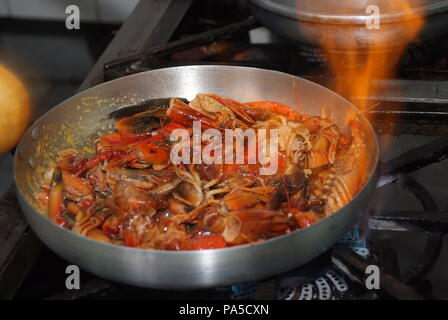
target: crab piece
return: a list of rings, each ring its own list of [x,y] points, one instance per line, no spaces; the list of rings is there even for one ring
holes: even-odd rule
[[[218,120],[218,113],[230,114],[230,112],[225,105],[210,95],[206,94],[197,94],[195,98],[190,102],[188,106],[198,112],[214,120]]]
[[[97,228],[95,228],[86,233],[86,236],[91,239],[106,243],[111,243],[111,240],[108,235],[107,235],[101,230]]]
[[[136,187],[143,189],[153,189],[166,183],[172,182],[175,178],[175,173],[170,170],[166,169],[161,170],[145,169],[131,169],[116,167],[112,167],[114,168],[109,168],[106,172],[106,176],[107,182],[112,189],[114,188],[116,184],[122,181],[133,184]]]
[[[199,229],[205,231],[203,232],[217,233],[221,234],[224,230],[225,225],[224,224],[227,213],[222,211],[222,207],[217,204],[214,204],[204,209],[201,213],[198,226]]]
[[[351,200],[364,184],[368,170],[369,160],[366,139],[358,121],[354,120],[349,122],[349,127],[352,138],[352,141],[349,148],[341,152],[333,174],[331,176],[329,187],[331,191],[327,199],[327,205],[326,214],[328,215],[336,211],[351,201]]]
[[[100,208],[98,203],[94,209],[94,215],[92,216],[85,210],[80,206],[73,202],[67,202],[67,211],[74,216],[74,223],[72,227],[72,231],[81,234],[90,238],[96,240],[107,243],[111,243],[110,234],[107,233],[99,229],[99,228],[105,219],[105,217],[108,217],[112,214],[108,211],[106,212],[107,207]],[[103,204],[106,202],[103,201],[99,204]]]
[[[89,196],[93,196],[94,191],[88,180],[81,178],[76,175],[66,171],[62,171],[62,179],[64,191],[69,194],[75,198],[80,198]]]
[[[72,214],[74,216],[75,220],[75,226],[80,223],[85,222],[85,219],[88,219],[88,216],[86,212],[82,207],[75,203],[70,201],[68,201],[66,207],[68,212]]]
[[[266,239],[286,233],[291,226],[291,222],[286,214],[282,212],[263,209],[247,209],[230,212],[225,219],[224,223],[225,227],[222,235],[227,243],[235,245],[254,242],[262,239]]]
[[[318,216],[313,212],[312,211],[308,211],[304,212],[297,209],[290,209],[289,211],[288,209],[288,213],[293,215],[295,222],[299,228],[305,228],[315,223],[319,220]]]
[[[267,120],[273,116],[278,115],[285,116],[288,120],[297,121],[301,121],[302,117],[297,111],[290,107],[286,105],[277,102],[269,101],[258,101],[252,102],[244,103],[243,108],[246,114],[248,114],[252,119],[257,120],[263,121]]]
[[[121,222],[127,214],[117,206],[111,199],[107,199],[96,203],[95,207],[91,211],[93,216],[102,221],[101,228],[102,233],[112,239],[119,239],[121,232]]]
[[[147,111],[139,113],[129,117],[124,118],[120,120],[115,123],[115,127],[117,132],[123,135],[132,134],[143,134],[148,132],[154,129],[161,127],[162,121],[167,119],[166,113],[166,109],[159,110],[158,109],[159,113],[154,112],[158,110]]]
[[[227,244],[221,234],[212,234],[210,235],[197,235],[191,238],[187,238],[180,241],[178,249],[183,250],[197,250],[218,249],[227,247]]]
[[[175,215],[183,215],[187,214],[187,210],[186,209],[187,205],[178,200],[174,199],[170,199],[168,202],[168,208],[171,213]]]
[[[209,117],[193,109],[188,105],[177,99],[171,99],[170,106],[167,112],[169,118],[184,125],[188,127],[192,127],[194,121],[199,121],[204,128],[210,128],[221,129],[218,123]]]
[[[68,149],[66,150],[60,151],[57,156],[56,162],[57,166],[61,168],[63,170],[75,174],[84,167],[87,162],[88,162],[87,158],[83,157],[77,150],[72,149]]]
[[[111,151],[99,152],[97,156],[94,157],[90,160],[85,163],[83,167],[79,168],[75,173],[76,177],[81,175],[87,171],[95,167],[105,160],[122,159],[126,154],[127,153],[123,150],[109,150]]]
[[[169,158],[169,149],[171,144],[170,137],[171,132],[177,129],[186,129],[183,125],[175,121],[172,121],[163,127],[158,130],[156,135],[152,136],[147,140],[139,143],[133,146],[133,147],[136,152],[138,159],[150,164],[157,165],[163,164],[168,162]]]
[[[123,239],[124,245],[131,247],[137,247],[141,245],[146,232],[153,226],[151,217],[145,214],[137,213],[131,213],[125,218],[122,224],[123,232],[122,230],[123,235]],[[156,239],[159,237],[155,237]]]
[[[306,160],[306,167],[310,169],[313,169],[321,167],[326,165],[329,164],[328,155],[327,157],[328,148],[324,148],[323,150],[319,148],[313,147],[313,148],[309,150]],[[327,140],[323,137],[320,138],[324,140],[325,143],[326,141]]]
[[[242,191],[236,191],[238,192],[231,193],[227,195],[223,198],[223,202],[229,211],[233,211],[243,209],[252,208],[259,204],[263,202],[267,202],[269,198],[269,194],[261,194],[252,192]]]
[[[334,125],[335,123],[330,120],[326,119],[321,119],[319,123],[319,128],[314,128],[314,122],[307,123],[310,127],[310,132],[315,130],[320,131],[320,135],[316,140],[312,142],[311,147],[308,153],[306,167],[312,169],[318,168],[330,164],[334,164],[336,160],[337,147],[339,142],[340,134],[336,127]],[[306,120],[313,118],[315,117],[311,117]]]
[[[150,134],[134,134],[124,135],[117,133],[107,135],[100,138],[97,147],[99,155],[90,161],[95,165],[105,160],[112,160],[109,166],[129,166],[139,168],[144,168],[150,165],[160,165],[168,162],[169,158],[169,149],[171,144],[170,137],[171,132],[177,129],[185,129],[185,126],[175,121],[172,121]],[[87,166],[92,166],[89,162]],[[112,152],[112,156],[108,154]]]
[[[311,116],[307,118],[301,123],[309,130],[310,133],[315,133],[319,130],[321,126],[322,118],[321,118],[317,116]]]
[[[197,207],[203,202],[204,198],[204,196],[201,188],[197,186],[197,184],[193,182],[189,182],[185,181],[179,185],[178,191],[180,196],[193,207]]]
[[[225,107],[232,111],[235,115],[236,116],[242,120],[250,124],[254,124],[255,122],[251,117],[244,109],[242,104],[234,100],[226,98],[224,98],[214,94],[210,94],[206,95],[197,95],[199,96],[203,96],[208,97],[208,100],[212,100],[217,101],[220,105]],[[222,111],[222,106],[221,109]]]

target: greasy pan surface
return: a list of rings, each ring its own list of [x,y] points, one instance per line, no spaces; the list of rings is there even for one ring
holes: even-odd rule
[[[20,204],[33,230],[44,243],[63,258],[96,275],[113,280],[139,286],[170,289],[207,287],[234,284],[261,279],[290,270],[309,261],[327,249],[353,225],[360,211],[364,207],[375,184],[375,171],[378,159],[378,149],[376,137],[369,123],[362,115],[358,116],[366,136],[370,160],[367,184],[350,203],[331,216],[307,228],[255,244],[222,249],[194,251],[162,251],[131,248],[98,242],[76,234],[55,224],[46,217],[45,208],[41,208],[33,196],[39,188],[38,183],[44,169],[52,165],[58,151],[69,148],[75,148],[85,153],[94,153],[94,140],[100,135],[112,131],[112,121],[104,117],[112,111],[143,99],[170,97],[183,97],[191,100],[197,93],[213,93],[240,101],[271,100],[297,107],[299,111],[319,115],[324,104],[330,110],[341,128],[346,128],[346,116],[348,112],[356,110],[354,106],[333,92],[309,81],[280,72],[252,68],[225,66],[185,66],[146,72],[118,79],[87,90],[58,105],[33,124],[21,140],[15,156],[15,178]]]

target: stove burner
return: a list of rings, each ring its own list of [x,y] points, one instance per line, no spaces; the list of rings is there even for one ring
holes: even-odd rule
[[[311,282],[304,284],[299,287],[291,287],[284,289],[283,294],[279,299],[286,300],[339,300],[344,296],[348,289],[347,283],[343,277],[333,271],[329,271],[322,276]]]
[[[339,300],[348,298],[356,295],[355,291],[358,290],[359,285],[350,280],[350,278],[330,263],[321,267],[320,271],[316,272],[317,276],[313,279],[308,281],[298,280],[299,283],[295,285],[289,284],[289,281],[287,280],[288,285],[284,287],[280,286],[277,295],[278,300]],[[338,243],[351,248],[355,252],[364,259],[368,259],[370,251],[367,247],[366,241],[360,237],[360,232],[359,227],[354,226]]]

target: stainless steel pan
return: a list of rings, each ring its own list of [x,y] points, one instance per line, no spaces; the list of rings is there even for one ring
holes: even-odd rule
[[[321,107],[325,105],[332,110],[339,125],[345,127],[344,119],[348,112],[356,108],[349,102],[333,92],[309,81],[280,72],[252,68],[225,66],[185,66],[146,72],[122,78],[103,84],[80,93],[57,106],[33,124],[19,143],[15,158],[15,180],[21,207],[32,229],[46,245],[69,262],[101,277],[137,286],[171,289],[208,287],[240,283],[257,280],[287,271],[307,262],[326,250],[344,234],[354,223],[360,211],[364,208],[375,183],[375,173],[378,157],[378,148],[375,134],[367,120],[360,113],[359,118],[366,134],[370,156],[369,181],[360,193],[346,206],[331,216],[305,229],[255,244],[215,250],[189,251],[180,252],[139,249],[101,243],[76,234],[53,223],[45,215],[45,208],[40,207],[34,196],[44,169],[51,165],[58,151],[68,148],[76,148],[88,153],[93,151],[94,140],[101,134],[111,131],[111,121],[104,116],[114,110],[142,99],[166,97],[184,97],[191,100],[197,93],[214,93],[241,101],[273,100],[297,107],[299,111],[320,115]]]

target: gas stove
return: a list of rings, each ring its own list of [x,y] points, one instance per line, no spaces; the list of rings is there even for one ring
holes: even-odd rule
[[[69,263],[56,256],[39,241],[28,226],[19,209],[13,188],[0,202],[0,298],[15,299],[109,299],[119,298],[178,299],[275,299],[283,300],[408,299],[448,299],[448,276],[445,270],[448,263],[447,245],[442,238],[448,230],[446,187],[448,175],[446,160],[448,153],[448,34],[412,46],[406,51],[395,77],[375,80],[375,85],[381,87],[381,96],[349,97],[353,102],[364,98],[371,107],[366,110],[379,137],[381,150],[378,185],[370,203],[360,214],[358,223],[331,249],[307,264],[287,273],[263,281],[197,291],[176,291],[143,289],[110,282],[82,271],[81,290],[65,290],[65,268]],[[316,48],[298,46],[274,35],[260,25],[245,8],[218,8],[189,0],[175,0],[161,3],[154,1],[141,1],[100,58],[81,86],[81,90],[103,82],[139,72],[177,65],[202,64],[227,64],[272,69],[294,74],[331,88],[334,80],[327,70],[325,54]],[[368,266],[377,266],[381,271],[380,289],[366,287]]]

